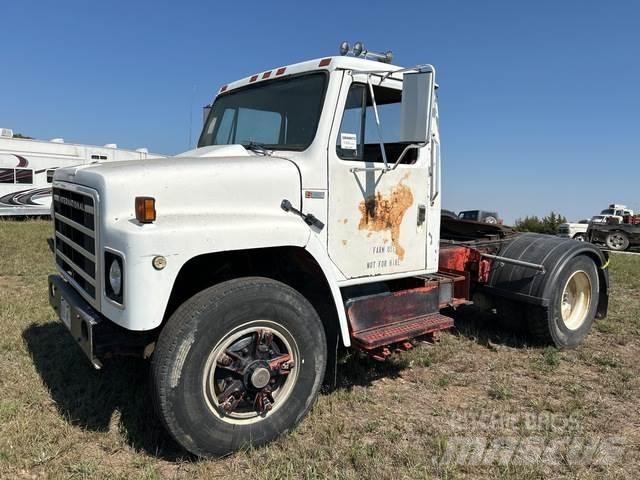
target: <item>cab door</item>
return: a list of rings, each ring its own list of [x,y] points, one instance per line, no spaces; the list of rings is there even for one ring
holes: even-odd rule
[[[371,88],[367,82],[367,75],[346,72],[328,147],[329,179],[328,249],[330,258],[347,279],[390,275],[422,271],[426,268],[426,245],[430,189],[429,185],[431,145],[407,151],[400,164],[394,170],[385,170],[385,160],[390,167],[397,161],[408,143],[399,141],[400,128],[402,80],[371,75]],[[374,97],[381,129],[377,126],[373,98]],[[384,154],[380,146],[379,134],[383,138]]]

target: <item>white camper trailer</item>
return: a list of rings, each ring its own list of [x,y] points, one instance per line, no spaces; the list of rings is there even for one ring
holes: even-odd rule
[[[64,139],[56,138],[49,141],[15,138],[11,129],[1,128],[0,133],[0,216],[37,216],[50,214],[51,196],[51,185],[54,172],[57,168],[99,162],[137,160],[161,156],[149,154],[146,148],[134,150],[118,149],[116,144],[108,144],[102,147],[98,146],[64,143]]]

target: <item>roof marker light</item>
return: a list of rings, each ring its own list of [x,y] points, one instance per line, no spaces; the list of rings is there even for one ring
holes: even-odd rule
[[[324,58],[326,59],[322,59],[319,63],[319,67],[321,67],[328,66],[331,62],[331,58]]]
[[[268,71],[263,73],[262,78],[265,79],[269,78],[271,75],[271,71]]]
[[[286,70],[286,67],[280,67],[282,68],[278,68],[275,74],[276,76],[284,74]]]
[[[220,89],[220,93],[225,92],[227,90],[228,86],[229,85],[223,85]]]
[[[258,75],[253,75],[250,79],[249,81],[252,82],[256,81],[258,77]]]

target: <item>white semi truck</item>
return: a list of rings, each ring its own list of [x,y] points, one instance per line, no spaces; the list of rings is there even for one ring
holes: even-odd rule
[[[607,314],[608,280],[605,255],[590,244],[535,234],[518,234],[509,228],[441,216],[441,158],[435,70],[430,64],[407,68],[389,65],[390,54],[371,53],[359,44],[341,46],[341,56],[316,59],[261,72],[223,86],[209,109],[197,149],[172,158],[60,168],[54,174],[54,251],[58,274],[49,278],[50,302],[92,364],[98,369],[111,357],[123,353],[151,359],[152,394],[158,415],[174,438],[187,450],[201,456],[225,455],[245,445],[262,445],[294,427],[313,406],[323,379],[332,379],[338,347],[354,348],[383,361],[396,348],[412,348],[411,340],[453,326],[448,310],[475,301],[526,324],[535,340],[573,348],[587,335],[595,318]]]

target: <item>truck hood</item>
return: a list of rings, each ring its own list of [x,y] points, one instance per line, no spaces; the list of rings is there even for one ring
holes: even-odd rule
[[[301,181],[300,173],[294,162],[281,157],[257,155],[246,151],[241,145],[206,147],[172,157],[120,162],[97,163],[76,167],[58,169],[54,176],[54,182],[62,181],[90,187],[98,192],[101,215],[117,220],[125,218],[135,219],[134,200],[137,196],[155,197],[159,221],[163,215],[198,214],[208,215],[216,213],[232,215],[236,212],[260,214],[266,209],[273,213],[273,209],[279,209],[281,201],[286,198],[295,206],[300,204]]]

